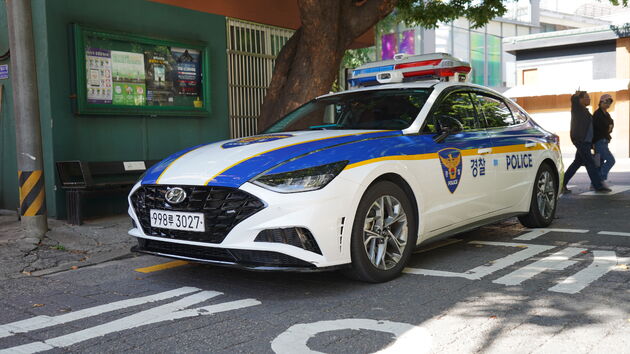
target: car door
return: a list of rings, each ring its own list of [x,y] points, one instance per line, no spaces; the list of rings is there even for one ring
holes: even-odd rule
[[[541,152],[539,143],[543,142],[541,132],[533,127],[517,113],[512,111],[518,108],[514,104],[512,110],[508,105],[509,101],[493,93],[482,91],[476,91],[473,95],[476,104],[486,121],[488,132],[493,148],[493,153],[490,157],[496,169],[496,181],[494,189],[494,203],[497,210],[508,208],[517,204],[525,196],[529,196],[530,187],[534,180]]]
[[[431,171],[420,171],[423,175],[432,174],[432,178],[424,190],[428,204],[425,209],[426,220],[431,224],[430,231],[434,231],[457,224],[461,224],[487,213],[491,205],[491,198],[488,191],[491,187],[494,179],[493,170],[488,166],[486,156],[493,151],[483,122],[476,111],[469,91],[464,89],[450,92],[438,99],[431,112],[427,118],[423,127],[423,133],[439,136],[443,126],[448,125],[448,121],[454,121],[461,125],[461,132],[453,133],[437,143],[433,138],[433,150],[437,152],[437,158],[433,161]]]

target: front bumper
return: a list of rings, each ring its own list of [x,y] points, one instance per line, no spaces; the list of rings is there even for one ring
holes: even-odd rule
[[[130,204],[129,213],[137,226],[128,233],[138,239],[139,245],[133,249],[138,252],[191,261],[256,270],[312,271],[333,269],[345,266],[351,262],[349,247],[352,222],[358,201],[354,196],[358,186],[351,182],[337,178],[322,190],[301,193],[285,194],[273,192],[246,182],[239,190],[251,195],[264,203],[264,207],[233,225],[224,237],[204,240],[194,239],[168,234],[146,234],[145,230],[149,231],[142,223],[133,206],[132,197],[140,185],[135,185],[129,197]],[[272,238],[262,241],[260,235],[271,230],[285,229],[302,228],[308,230],[318,247],[315,251],[299,247],[290,242],[268,242]]]
[[[316,267],[312,264],[306,262],[277,252],[259,251],[248,251],[232,249],[192,246],[186,245],[182,246],[173,243],[153,240],[139,239],[139,245],[132,247],[131,251],[158,256],[171,258],[199,263],[203,263],[227,267],[257,271],[313,272],[326,271],[346,268],[349,265],[345,265],[326,267]]]

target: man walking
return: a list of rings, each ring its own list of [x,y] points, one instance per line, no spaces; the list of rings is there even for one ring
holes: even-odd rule
[[[592,116],[587,107],[590,103],[590,97],[586,91],[577,91],[571,98],[571,126],[570,133],[571,139],[577,150],[574,160],[565,172],[564,180],[563,193],[570,193],[566,186],[570,180],[581,166],[585,166],[595,191],[605,193],[612,191],[603,183],[599,172],[591,155],[591,151],[593,136],[593,127]]]

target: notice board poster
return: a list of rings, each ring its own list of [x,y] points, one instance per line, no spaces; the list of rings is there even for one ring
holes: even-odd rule
[[[143,54],[129,52],[115,51],[111,51],[112,61],[113,85],[113,104],[117,105],[138,106],[146,105],[146,86],[145,81],[144,58]]]
[[[209,112],[209,99],[206,94],[207,83],[204,79],[204,71],[207,67],[207,56],[205,46],[197,44],[186,44],[164,40],[94,30],[74,25],[75,47],[77,67],[77,110],[81,113],[99,113],[156,115],[188,115],[184,111],[194,116],[204,115]]]
[[[185,48],[172,48],[171,52],[177,64],[177,90],[178,94],[183,95],[196,96],[199,94],[198,85],[200,80],[199,57],[200,56],[199,51]]]
[[[111,53],[109,50],[104,50],[97,48],[87,48],[86,53],[87,92],[87,101],[91,103],[112,104],[112,76]]]

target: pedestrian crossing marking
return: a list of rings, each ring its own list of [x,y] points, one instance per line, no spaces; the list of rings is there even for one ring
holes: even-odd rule
[[[605,231],[601,231],[597,234],[604,235],[621,236],[630,237],[630,233],[624,232],[619,232]]]
[[[546,228],[542,228],[538,229],[527,230],[530,231],[513,239],[518,240],[532,240],[537,238],[550,232],[576,233],[588,233],[590,230],[576,229],[568,229]]]
[[[612,185],[614,186],[610,186],[611,192],[607,193],[603,193],[594,191],[591,191],[579,194],[579,195],[584,196],[594,196],[592,195],[601,196],[612,195],[624,192],[630,190],[630,186],[620,185]]]

